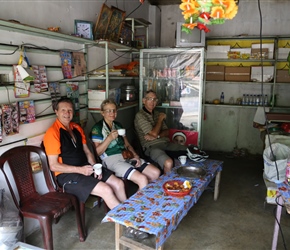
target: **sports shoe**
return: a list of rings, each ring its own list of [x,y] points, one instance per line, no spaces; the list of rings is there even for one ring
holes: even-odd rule
[[[209,156],[203,151],[198,148],[197,146],[192,146],[192,145],[188,147],[187,150],[188,153],[187,154],[190,159],[196,162],[202,162],[206,160]]]
[[[200,151],[198,147],[194,145],[189,145],[187,149],[188,153],[191,154],[199,154]]]
[[[149,237],[149,234],[133,228],[131,227],[127,227],[124,233],[124,234],[126,237],[136,239],[144,239]]]

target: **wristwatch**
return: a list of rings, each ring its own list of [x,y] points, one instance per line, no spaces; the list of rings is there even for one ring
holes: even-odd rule
[[[157,139],[161,138],[160,137],[160,135],[157,135]]]

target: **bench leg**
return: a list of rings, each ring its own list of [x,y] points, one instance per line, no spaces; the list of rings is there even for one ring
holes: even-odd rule
[[[121,224],[115,223],[115,248],[116,250],[120,250],[123,249],[122,245],[120,243],[120,239],[122,235],[123,231],[123,226]]]
[[[278,202],[276,210],[276,216],[275,220],[273,236],[272,243],[272,250],[276,250],[277,246],[279,231],[279,226],[281,217],[282,207],[281,205],[283,204],[283,200],[281,196],[280,196],[278,200]]]
[[[216,176],[215,178],[215,182],[214,195],[214,199],[216,202],[217,198],[218,200],[219,190],[221,175],[221,171],[219,171]]]

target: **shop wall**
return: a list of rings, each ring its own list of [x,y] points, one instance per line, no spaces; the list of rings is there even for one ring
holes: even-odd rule
[[[205,35],[207,36],[236,36],[244,34],[258,36],[260,33],[260,22],[258,1],[248,0],[239,1],[239,10],[236,16],[231,20],[227,20],[224,24],[208,26],[211,31]],[[260,8],[262,16],[262,35],[289,35],[288,23],[289,19],[287,16],[290,6],[290,2],[287,0],[260,0]],[[180,22],[184,21],[179,5],[166,5],[161,7],[161,29],[162,33],[161,40],[161,47],[171,47],[175,45],[175,38],[176,22]]]
[[[46,1],[36,0],[34,1],[6,1],[1,3],[0,14],[0,19],[7,20],[16,20],[24,24],[45,29],[51,26],[56,27],[60,27],[60,32],[66,34],[70,34],[74,33],[74,20],[77,19],[96,22],[103,2],[97,1],[71,1],[67,0],[59,1]],[[52,114],[52,116],[39,119],[34,123],[21,125],[19,134],[4,137],[2,143],[0,143],[0,155],[10,148],[20,145],[24,145],[32,138],[37,137],[35,144],[39,143],[48,127],[54,122],[55,118]],[[55,40],[43,37],[36,37],[26,34],[1,30],[0,44],[5,44],[20,45],[24,43],[28,43],[35,44],[39,46],[45,46],[50,49],[75,49],[79,49],[82,47],[68,42],[56,42]],[[148,2],[141,5],[139,1],[135,0],[130,0],[119,3],[115,1],[105,1],[108,6],[115,6],[126,11],[127,14],[132,13],[129,17],[135,17],[148,19]],[[99,67],[104,67],[105,56],[104,49],[93,47],[89,49],[87,60],[87,66],[89,71]],[[55,65],[56,61],[61,61],[57,54],[53,56],[48,55],[42,58],[34,55],[28,55],[31,64],[44,65]],[[47,109],[44,114],[53,112],[49,101],[42,102],[42,98],[48,99],[47,93],[42,94],[32,94],[30,98],[39,100],[37,113]],[[0,104],[11,101],[15,101],[12,85],[8,90],[4,86],[0,86]],[[17,64],[19,57],[19,51],[13,55],[9,56],[0,55],[0,65],[6,65]],[[28,235],[39,227],[38,222],[33,220],[27,220],[25,223],[25,235]],[[64,78],[60,70],[56,71],[49,71],[48,76],[48,81],[56,81]],[[88,120],[88,124],[93,125],[97,118],[83,111],[80,119]],[[35,174],[36,184],[40,193],[46,192],[42,187],[42,180],[40,173]],[[114,63],[116,65],[129,61],[129,57],[117,59]],[[4,176],[0,175],[0,189],[4,188],[8,190],[5,184]],[[119,119],[122,123],[122,117],[126,122],[128,119],[128,114],[126,114],[126,119],[121,114]],[[62,95],[65,95],[65,86],[62,90]],[[6,74],[11,69],[8,67],[7,72],[0,72]],[[131,124],[124,123],[125,126],[130,126]],[[86,133],[91,129],[86,127]],[[81,91],[87,91],[84,87]],[[86,100],[81,100],[85,104]]]
[[[216,150],[226,152],[232,151],[234,147],[245,148],[251,153],[260,155],[263,151],[263,142],[260,137],[260,133],[257,129],[253,128],[253,120],[255,115],[256,109],[234,109],[219,107],[206,107],[204,117],[201,143],[204,150]],[[247,0],[239,1],[239,10],[234,19],[225,21],[225,24],[207,26],[211,31],[205,35],[208,37],[231,36],[247,35],[259,36],[260,32],[260,21],[258,1]],[[275,1],[277,0],[260,0],[260,9],[262,17],[262,36],[273,35],[285,35],[289,36],[288,20],[287,13],[290,8],[290,2],[287,0]],[[176,22],[180,22],[184,21],[179,5],[161,6],[161,47],[171,47],[175,46],[175,38]],[[211,97],[218,100],[222,91],[226,92],[225,102],[228,102],[229,98],[237,93],[237,88],[233,89],[229,84],[220,84],[216,86],[216,96]],[[289,100],[280,94],[279,99],[283,103],[289,103]],[[259,84],[256,88],[262,88]],[[238,89],[244,88],[241,85]]]

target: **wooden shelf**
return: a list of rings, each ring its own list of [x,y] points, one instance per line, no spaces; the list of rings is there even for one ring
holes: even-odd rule
[[[270,122],[290,122],[290,114],[288,113],[275,113],[270,112],[266,113],[267,120]]]

